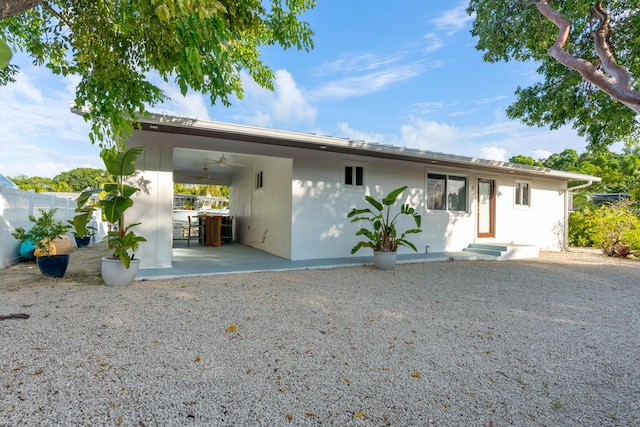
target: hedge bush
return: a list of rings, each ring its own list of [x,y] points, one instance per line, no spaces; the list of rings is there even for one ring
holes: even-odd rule
[[[604,205],[596,209],[585,208],[581,211],[573,212],[569,217],[569,245],[574,246],[593,246],[601,248],[604,254],[611,256],[617,256],[640,255],[640,214],[631,202],[623,201],[612,204]]]

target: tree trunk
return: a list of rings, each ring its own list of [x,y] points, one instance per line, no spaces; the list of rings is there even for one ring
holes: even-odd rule
[[[36,6],[45,0],[0,0],[0,20],[17,14],[23,12]]]
[[[593,33],[595,49],[604,69],[609,73],[611,77],[604,74],[592,63],[582,58],[575,57],[567,52],[564,48],[569,38],[572,23],[550,5],[548,0],[541,0],[534,3],[542,15],[558,27],[559,31],[555,43],[548,49],[548,54],[562,64],[580,73],[584,79],[602,90],[614,99],[618,100],[640,115],[640,92],[636,91],[631,87],[632,77],[628,70],[618,65],[611,51],[607,38],[608,34],[611,30],[609,26],[610,18],[608,14],[604,9],[601,1],[596,1],[592,10],[600,21],[600,27]]]

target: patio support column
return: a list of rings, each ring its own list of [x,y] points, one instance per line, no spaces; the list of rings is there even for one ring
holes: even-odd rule
[[[140,222],[141,224],[135,227],[134,231],[148,240],[140,244],[136,257],[141,259],[140,268],[170,268],[172,264],[172,232],[173,176],[172,168],[173,156],[172,147],[147,141],[142,144],[136,144],[136,140],[128,142],[129,146],[142,145],[145,149],[137,164],[138,172],[132,178],[133,185],[141,189],[134,196],[134,206],[126,212],[126,220],[127,224]]]

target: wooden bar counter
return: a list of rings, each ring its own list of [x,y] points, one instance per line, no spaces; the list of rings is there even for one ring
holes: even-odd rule
[[[221,232],[222,216],[217,216],[207,215],[205,216],[200,216],[200,221],[204,228],[204,246],[221,246]]]

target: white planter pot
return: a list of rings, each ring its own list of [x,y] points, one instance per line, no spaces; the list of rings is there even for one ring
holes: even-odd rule
[[[119,259],[115,259],[110,257],[102,257],[101,272],[104,282],[107,286],[120,287],[125,287],[132,283],[139,269],[140,259],[131,259],[130,268],[126,269],[123,262]]]
[[[378,269],[385,270],[394,270],[397,258],[397,252],[384,252],[374,251],[374,264]]]

